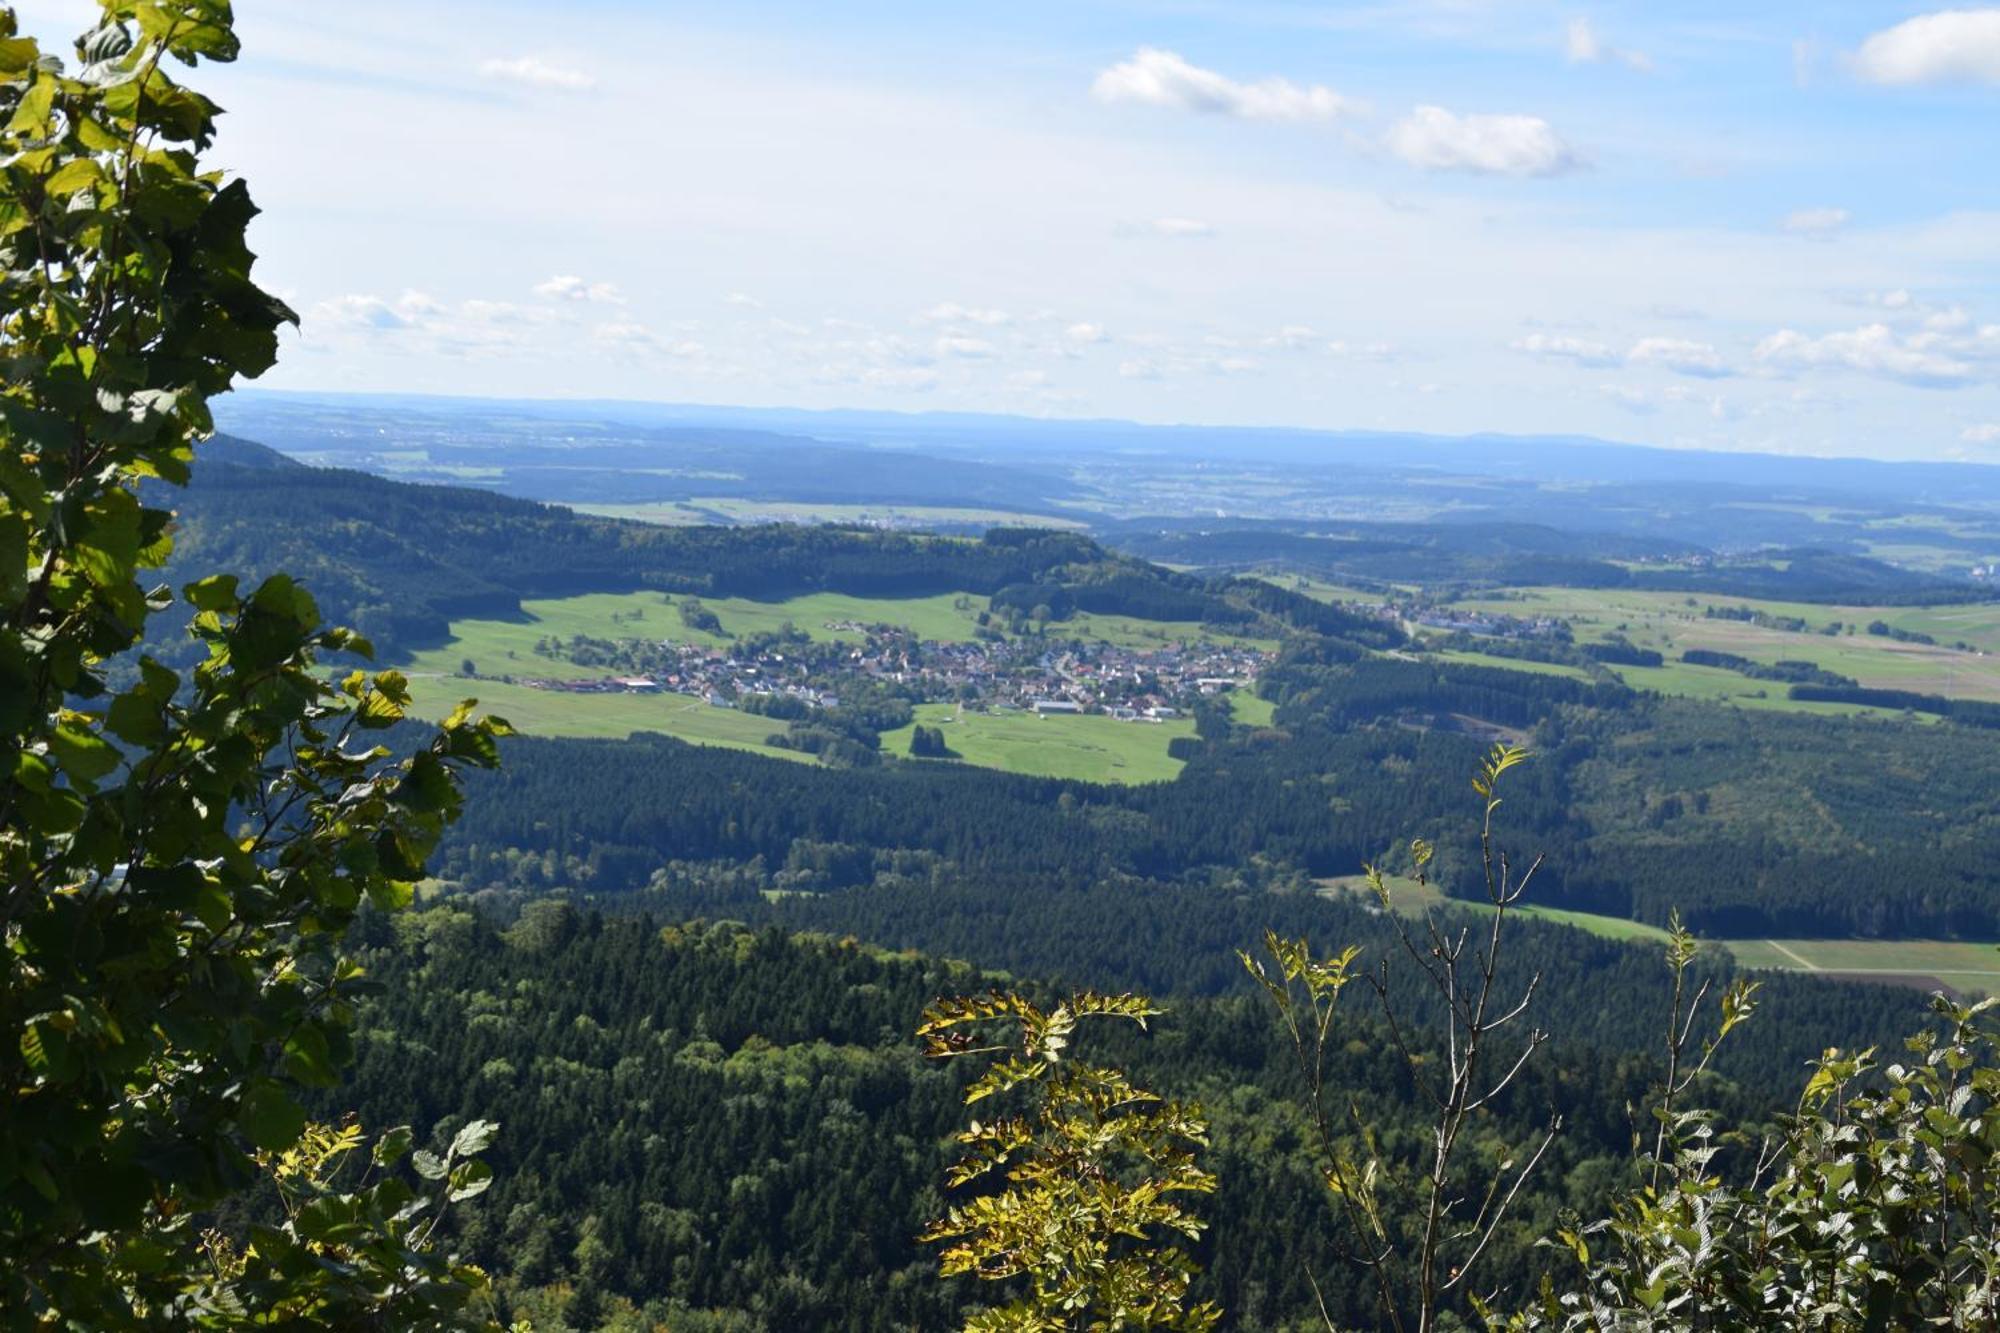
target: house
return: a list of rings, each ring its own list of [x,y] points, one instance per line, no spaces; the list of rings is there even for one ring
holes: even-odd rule
[[[1039,715],[1064,714],[1079,714],[1083,712],[1082,705],[1072,700],[1062,699],[1044,699],[1035,701],[1032,706],[1034,712]]]

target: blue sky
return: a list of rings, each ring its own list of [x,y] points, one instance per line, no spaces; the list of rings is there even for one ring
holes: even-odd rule
[[[1663,445],[2000,461],[2000,12],[1891,4],[1565,5],[1493,0],[1340,5],[1286,0],[1128,0],[1124,3],[514,3],[242,2],[243,62],[199,77],[232,112],[218,157],[252,182],[265,275],[305,316],[272,387],[991,411],[1241,424],[1591,434]],[[35,0],[22,18],[45,34],[81,26],[79,0]]]

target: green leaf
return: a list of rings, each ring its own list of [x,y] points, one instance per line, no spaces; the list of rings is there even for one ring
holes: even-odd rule
[[[374,1146],[371,1157],[374,1164],[383,1167],[393,1166],[411,1151],[414,1133],[409,1125],[402,1125],[385,1132]]]
[[[78,721],[65,721],[49,734],[49,743],[60,767],[74,780],[91,783],[116,769],[123,760],[117,748]]]
[[[223,613],[233,609],[237,603],[237,577],[232,574],[219,574],[185,585],[183,594],[191,606],[200,611]]]
[[[306,1124],[306,1113],[279,1084],[267,1079],[259,1079],[251,1084],[243,1099],[238,1120],[253,1145],[272,1151],[284,1150],[297,1142]]]
[[[428,1180],[440,1180],[445,1178],[448,1170],[445,1161],[429,1149],[417,1149],[412,1157],[412,1164],[418,1175]]]
[[[450,1155],[455,1158],[474,1156],[483,1151],[493,1142],[499,1128],[498,1123],[476,1118],[460,1129],[455,1136],[450,1146]]]

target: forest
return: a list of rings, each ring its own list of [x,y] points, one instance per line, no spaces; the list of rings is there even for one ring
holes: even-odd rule
[[[468,1252],[501,1273],[501,1315],[533,1317],[536,1326],[877,1330],[951,1327],[978,1293],[940,1278],[917,1233],[939,1205],[947,1135],[959,1118],[964,1072],[922,1060],[908,1035],[931,998],[989,984],[970,964],[860,945],[851,937],[590,910],[541,900],[506,928],[455,905],[361,923],[362,960],[383,987],[356,1034],[357,1064],[326,1110],[356,1108],[366,1122],[434,1125],[441,1139],[475,1116],[501,1122],[495,1183],[459,1225]],[[1316,1197],[1295,1072],[1263,1003],[1238,989],[1226,998],[1174,1000],[1150,1037],[1107,1036],[1101,1051],[1156,1088],[1201,1100],[1212,1116],[1220,1193],[1207,1203],[1199,1295],[1220,1301],[1236,1329],[1306,1329],[1307,1272],[1336,1246],[1332,1215]],[[1596,1208],[1631,1171],[1628,1112],[1659,1072],[1645,1048],[1667,1000],[1668,974],[1657,952],[1551,933],[1516,959],[1521,970],[1548,966],[1579,945],[1595,955],[1570,970],[1592,981],[1548,992],[1542,1018],[1563,1040],[1477,1131],[1491,1145],[1515,1141],[1555,1102],[1567,1108],[1564,1133],[1493,1261],[1516,1299],[1554,1259],[1533,1245],[1565,1209]],[[1917,997],[1792,978],[1774,982],[1762,1004],[1777,1021],[1747,1029],[1731,1059],[1740,1082],[1706,1085],[1711,1104],[1742,1120],[1772,1114],[1805,1063],[1827,1043],[1884,1039],[1918,1022]],[[1407,1079],[1385,1078],[1390,1034],[1359,1010],[1344,1023],[1332,1079],[1361,1115],[1412,1152],[1417,1092]],[[1375,1310],[1358,1273],[1321,1278],[1341,1327],[1367,1327]],[[1329,930],[1366,919],[1352,910],[1315,923]],[[1152,903],[1162,917],[1186,904]]]

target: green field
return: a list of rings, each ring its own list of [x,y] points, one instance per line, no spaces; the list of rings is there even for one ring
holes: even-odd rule
[[[1087,525],[1071,518],[999,509],[882,504],[859,505],[698,497],[683,501],[646,504],[581,504],[569,506],[581,512],[658,524],[675,525],[733,520],[754,523],[778,522],[812,524],[835,523],[885,524],[905,528],[919,528],[943,524],[994,527],[1033,527],[1080,530]]]
[[[2000,700],[2000,602],[1917,607],[1821,605],[1710,595],[1618,590],[1534,587],[1456,604],[1465,609],[1521,616],[1546,615],[1570,620],[1581,643],[1622,635],[1639,647],[1660,651],[1668,660],[1661,668],[1614,667],[1631,686],[1677,695],[1798,711],[1855,712],[1852,706],[1793,703],[1783,682],[1755,680],[1724,669],[1686,665],[1677,659],[1690,648],[1724,651],[1767,664],[1783,659],[1809,661],[1874,688],[1902,689],[1957,698]],[[1705,606],[1747,606],[1771,615],[1804,619],[1810,632],[1800,633],[1703,616]],[[1866,625],[1875,621],[1938,639],[1937,645],[1912,644],[1864,633]],[[1836,622],[1855,630],[1834,635],[1812,632]],[[1963,641],[1971,652],[1949,646]]]
[[[1752,968],[1814,972],[1923,985],[1933,980],[1963,992],[2000,993],[2000,947],[1990,943],[1926,940],[1895,941],[1842,939],[1733,940],[1725,942],[1740,964]]]
[[[599,594],[524,602],[521,620],[458,620],[447,644],[415,653],[405,665],[421,717],[439,717],[469,694],[528,734],[619,738],[638,730],[658,731],[697,743],[731,746],[789,759],[811,758],[763,743],[782,724],[674,694],[578,694],[525,687],[517,678],[589,679],[617,673],[535,653],[540,638],[653,639],[724,648],[732,639],[690,629],[681,622],[676,596],[649,593]],[[1182,766],[1165,753],[1172,737],[1194,734],[1191,719],[1160,724],[1124,722],[1101,716],[1039,718],[1018,713],[968,714],[955,722],[951,705],[920,707],[919,720],[945,726],[950,744],[967,762],[1026,774],[1109,782],[1171,780]],[[771,603],[735,598],[703,599],[732,637],[776,630],[788,623],[822,641],[860,641],[856,631],[827,629],[829,622],[884,623],[904,626],[923,638],[949,642],[971,641],[984,596],[951,594],[905,599],[871,599],[824,592]],[[1051,629],[1052,635],[1145,648],[1198,640],[1255,642],[1205,634],[1195,622],[1148,622],[1127,617],[1082,614]],[[1254,725],[1268,725],[1273,706],[1243,690],[1233,696],[1237,718]],[[907,755],[909,728],[883,735],[885,755]],[[474,665],[473,680],[459,674],[467,659]]]
[[[445,716],[463,697],[477,697],[483,710],[504,717],[519,730],[529,734],[597,738],[622,738],[636,731],[655,731],[695,743],[751,750],[780,758],[813,762],[812,756],[764,745],[765,737],[784,729],[781,723],[677,694],[627,694],[577,695],[494,681],[413,674],[410,684],[416,716],[432,720]]]
[[[576,634],[608,640],[642,639],[724,647],[732,640],[686,627],[678,611],[678,597],[656,592],[596,594],[523,602],[524,619],[454,621],[452,639],[444,646],[415,653],[406,666],[412,672],[456,673],[463,659],[471,658],[479,675],[589,679],[615,673],[536,654],[533,645],[545,635],[566,640]],[[987,604],[984,597],[965,595],[966,609],[960,609],[958,593],[889,601],[822,592],[772,603],[738,598],[704,599],[704,605],[717,615],[728,634],[737,637],[775,631],[787,623],[821,641],[862,641],[859,632],[827,630],[828,622],[889,623],[907,627],[923,638],[960,643],[974,638],[975,614]]]
[[[1255,727],[1269,727],[1274,723],[1275,704],[1259,697],[1253,691],[1238,689],[1228,693],[1233,721]]]
[[[961,713],[951,704],[919,705],[913,725],[881,735],[885,754],[906,756],[915,724],[938,726],[947,744],[964,762],[1028,775],[1116,783],[1135,783],[1170,780],[1179,773],[1183,762],[1167,755],[1168,744],[1173,737],[1194,735],[1194,725],[1188,718],[1159,723],[1121,721],[1101,715],[1043,717],[1018,711]]]
[[[1938,983],[1963,993],[2000,994],[2000,944],[1930,940],[1784,939],[1703,940],[1704,947],[1727,949],[1739,966],[1750,969],[1824,973],[1830,978],[1869,979],[1924,988]],[[1511,910],[1520,917],[1571,926],[1609,939],[1664,944],[1669,935],[1661,928],[1623,918],[1580,911],[1523,905]],[[1433,888],[1421,888],[1412,881],[1390,877],[1392,903],[1399,912],[1414,915],[1433,907],[1452,906],[1488,911],[1483,904],[1445,898]],[[1319,880],[1323,893],[1373,899],[1363,875],[1351,875]]]
[[[412,673],[456,674],[467,658],[481,677],[593,678],[615,673],[536,654],[533,645],[546,635],[565,640],[577,634],[605,640],[644,639],[725,648],[733,639],[690,629],[681,622],[677,596],[655,592],[596,594],[523,602],[524,617],[517,620],[472,619],[453,622],[451,639],[441,647],[418,651],[403,666]],[[860,632],[825,628],[833,622],[882,623],[905,627],[922,639],[966,643],[975,639],[976,615],[988,605],[984,595],[950,593],[903,599],[864,598],[835,593],[817,593],[772,603],[733,597],[702,599],[734,638],[778,630],[788,623],[819,641],[862,641]],[[1164,622],[1082,613],[1050,626],[1049,637],[1104,642],[1141,649],[1187,642],[1245,643],[1275,649],[1275,642],[1206,633],[1198,622]]]
[[[1641,942],[1664,942],[1668,937],[1666,930],[1627,919],[1579,911],[1536,906],[1523,903],[1510,908],[1510,915],[1543,922],[1570,926],[1604,938]],[[1391,905],[1401,914],[1416,916],[1431,908],[1452,907],[1485,912],[1492,910],[1489,904],[1447,897],[1432,886],[1420,886],[1413,880],[1390,876]],[[1326,895],[1356,896],[1365,901],[1374,901],[1365,876],[1356,874],[1317,880]]]

